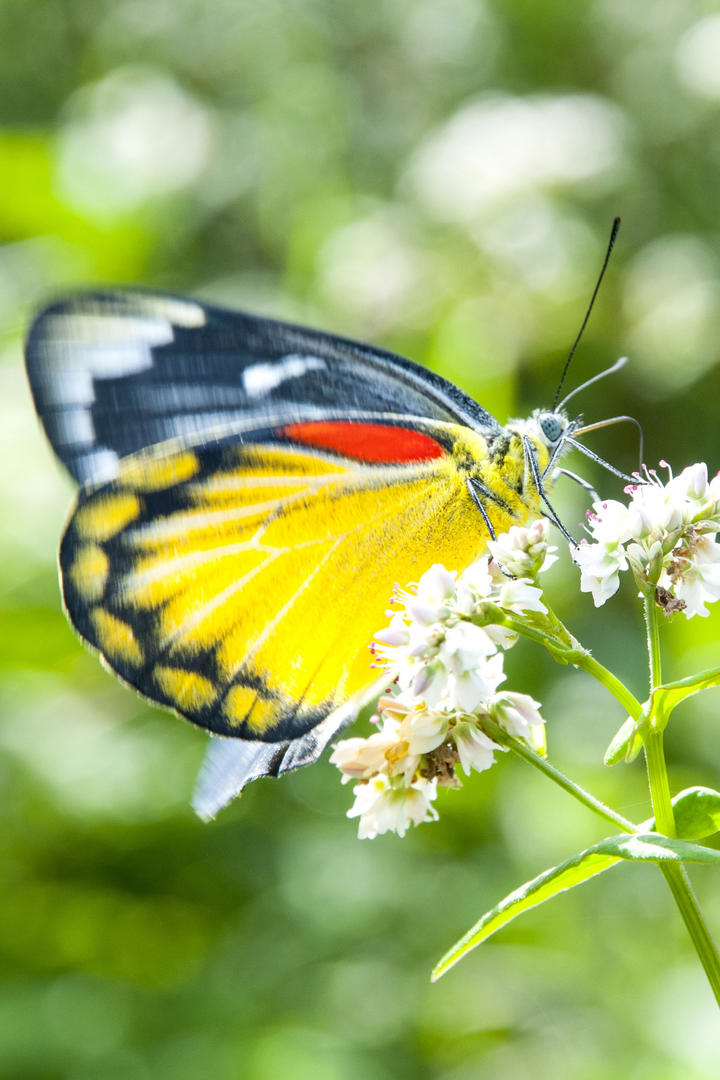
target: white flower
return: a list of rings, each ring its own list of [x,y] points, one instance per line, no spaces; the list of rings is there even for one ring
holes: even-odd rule
[[[389,626],[380,631],[376,632],[374,636],[376,641],[392,649],[408,647],[410,640],[410,633],[402,613],[395,613],[392,617]]]
[[[431,706],[440,701],[445,691],[446,673],[442,663],[438,662],[419,665],[408,665],[397,673],[398,683],[403,690],[408,690],[418,699]]]
[[[456,572],[450,572],[440,564],[435,564],[420,577],[414,594],[405,593],[407,612],[411,619],[426,625],[444,621],[450,613],[448,605],[454,597]]]
[[[671,478],[666,486],[666,491],[675,493],[690,500],[703,502],[707,499],[708,483],[708,472],[706,463],[697,463],[687,467],[675,478]]]
[[[465,670],[476,665],[497,652],[497,646],[484,627],[480,627],[470,622],[463,621],[448,629],[440,651],[446,665],[456,672]]]
[[[391,829],[403,835],[409,826],[438,817],[432,805],[437,785],[457,786],[457,763],[467,773],[491,767],[497,747],[477,723],[477,715],[489,716],[494,707],[503,722],[535,746],[541,746],[542,723],[533,700],[524,695],[496,695],[504,679],[503,652],[517,641],[517,633],[491,621],[498,606],[512,613],[547,613],[539,588],[528,579],[551,561],[547,546],[548,522],[541,522],[526,529],[517,529],[508,537],[497,537],[496,554],[529,576],[511,576],[486,554],[460,576],[436,563],[413,585],[395,591],[393,602],[401,605],[385,628],[376,634],[373,649],[377,663],[385,665],[391,687],[378,704],[382,727],[367,739],[349,739],[338,743],[330,759],[342,772],[344,781],[362,780],[354,789],[355,802],[348,816],[360,817],[359,836],[373,837]]]
[[[402,837],[410,825],[438,819],[438,815],[431,802],[436,798],[437,781],[417,777],[407,788],[383,774],[379,774],[368,781],[357,785],[354,789],[355,801],[346,816],[360,818],[358,832],[359,838],[373,838],[387,831],[394,831]]]
[[[571,555],[581,571],[580,591],[592,593],[595,606],[599,607],[619,589],[619,572],[628,569],[627,557],[624,549],[619,542],[602,544],[598,543],[591,544],[583,540]]]
[[[627,541],[631,535],[629,527],[629,511],[628,507],[616,500],[604,500],[606,501],[593,503],[592,509],[587,516],[588,523],[586,527],[595,542],[603,544],[615,544]]]
[[[498,563],[484,556],[467,568],[458,582],[455,608],[460,613],[469,616],[482,611],[484,601],[489,601],[509,611],[520,613],[524,611],[537,611],[544,614],[547,610],[541,600],[542,590],[527,580],[527,569],[524,578],[519,574],[509,577],[516,572],[508,569],[504,561],[502,570]],[[511,540],[505,540],[511,534],[501,534],[496,541],[490,542],[488,546],[501,554],[506,550],[509,554],[508,561],[516,563],[516,569],[520,568],[521,558],[515,559],[511,554]],[[527,534],[531,530],[518,528],[518,533]]]
[[[542,590],[526,581],[515,579],[507,579],[500,587],[497,602],[499,606],[509,611],[520,613],[527,611],[535,611],[543,614],[547,614],[547,609],[541,600]]]
[[[642,482],[625,489],[631,497],[628,506],[612,501],[594,504],[587,529],[592,542],[583,542],[572,556],[581,570],[581,590],[592,592],[595,604],[599,606],[618,589],[619,573],[631,567],[642,590],[650,586],[659,586],[665,594],[663,605],[667,614],[682,606],[687,617],[708,615],[705,604],[720,599],[720,548],[714,538],[720,530],[720,480],[717,475],[709,482],[706,464],[700,463],[686,467],[676,478],[671,473],[666,484],[655,471],[646,469]],[[667,599],[681,601],[681,605],[669,603]]]
[[[479,657],[475,662],[464,667],[458,663],[448,678],[444,696],[441,700],[443,705],[451,710],[463,712],[474,712],[480,703],[492,697],[500,684],[506,677],[503,670],[504,659],[501,652],[482,661]]]
[[[628,519],[627,526],[631,537],[637,540],[642,540],[649,536],[653,532],[654,524],[653,517],[648,506],[643,504],[642,500],[634,497],[628,508]]]
[[[426,754],[433,750],[445,740],[449,724],[449,718],[447,713],[417,706],[413,709],[408,710],[400,724],[398,734],[403,741],[407,742],[411,754],[419,756]]]
[[[586,528],[592,538],[592,544],[584,540],[573,550],[572,557],[581,570],[581,591],[592,593],[595,606],[599,607],[619,589],[619,572],[629,568],[624,545],[632,536],[631,527],[635,519],[628,507],[615,500],[608,500],[603,502],[594,502],[592,511],[588,515]]]
[[[708,483],[707,467],[703,462],[686,467],[676,478],[671,474],[667,484],[663,484],[655,471],[648,471],[647,476],[649,482],[632,488],[631,508],[642,508],[652,520],[655,532],[662,530],[669,533],[707,517],[717,517],[717,497],[712,485]]]
[[[393,614],[389,626],[376,632],[371,650],[377,661],[386,668],[392,677],[399,677],[404,686],[416,681],[428,688],[435,676],[442,673],[442,666],[434,661],[446,630],[441,623],[409,622],[405,611]]]
[[[434,749],[444,741],[448,729],[449,719],[447,713],[428,708],[410,691],[402,691],[381,698],[378,703],[378,708],[384,719],[393,721],[396,725],[396,736],[398,740],[407,743],[412,754],[420,756]]]
[[[466,775],[470,775],[472,768],[479,772],[490,768],[494,762],[494,751],[502,749],[480,730],[477,724],[469,721],[462,721],[454,725],[452,733],[452,739],[457,749],[461,767]]]
[[[506,627],[490,624],[483,627],[485,631],[498,648],[506,650],[510,649],[518,641],[518,634]]]
[[[446,738],[450,720],[449,713],[427,709],[410,694],[402,693],[381,698],[378,704],[382,728],[367,738],[354,738],[342,740],[336,744],[329,761],[342,771],[344,784],[353,779],[369,779],[380,772],[390,776],[404,776],[409,784],[418,768],[421,757],[438,747]]]
[[[330,758],[331,763],[336,765],[342,773],[344,783],[354,779],[366,779],[381,771],[386,772],[391,775],[403,773],[413,774],[419,762],[419,755],[401,733],[399,721],[386,716],[381,731],[373,734],[367,738],[354,738],[343,740],[336,745]]]
[[[674,595],[685,603],[685,613],[688,618],[696,614],[705,617],[710,614],[704,604],[720,600],[720,545],[708,536],[699,536],[678,556],[676,552],[671,553],[676,557],[675,563],[664,569],[658,584],[667,588],[673,587]]]
[[[558,559],[554,553],[558,548],[548,545],[549,529],[549,519],[541,518],[528,527],[511,526],[507,533],[502,534],[488,544],[488,548],[496,562],[501,565],[506,574],[519,578],[534,578],[537,574],[549,568]]]
[[[545,752],[544,720],[539,711],[540,703],[524,693],[506,691],[497,695],[490,706],[490,714],[495,721],[507,731],[509,735],[522,739],[540,754]]]
[[[459,584],[466,590],[474,606],[478,599],[489,599],[492,595],[495,580],[494,576],[490,571],[490,557],[483,556],[468,566],[459,579]]]

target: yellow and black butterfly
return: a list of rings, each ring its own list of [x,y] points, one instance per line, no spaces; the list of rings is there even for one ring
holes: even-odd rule
[[[491,536],[542,512],[559,522],[546,497],[560,454],[570,445],[593,455],[573,439],[581,425],[558,408],[503,426],[455,386],[408,360],[351,340],[181,299],[135,291],[81,294],[50,306],[34,321],[27,343],[27,368],[37,410],[58,457],[81,487],[59,549],[63,601],[72,625],[117,675],[154,702],[170,708],[215,734],[194,803],[208,817],[253,779],[311,763],[378,687],[368,645],[384,619],[394,584],[416,579],[436,561],[461,570],[482,552]]]

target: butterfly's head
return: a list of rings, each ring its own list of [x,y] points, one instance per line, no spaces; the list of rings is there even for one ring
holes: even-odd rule
[[[579,419],[570,419],[562,409],[537,409],[525,420],[511,420],[505,430],[520,438],[527,448],[522,452],[526,459],[528,442],[531,446],[535,462],[541,473],[544,473],[548,466],[556,461],[569,447],[568,439],[573,435],[579,425]]]
[[[555,457],[563,442],[575,431],[579,424],[579,419],[569,419],[566,413],[560,409],[553,410],[535,410],[526,424],[527,433],[536,443],[541,445],[551,456]]]
[[[545,409],[535,409],[529,418],[510,420],[506,429],[521,438],[528,437],[542,457],[545,452],[555,458],[564,441],[574,433],[581,422],[581,418],[569,419],[566,413],[560,409],[549,410]]]
[[[577,440],[578,436],[622,422],[632,422],[638,430],[640,441],[640,462],[643,456],[642,443],[642,430],[637,420],[628,416],[619,416],[584,425],[582,414],[570,419],[560,407],[552,410],[535,410],[528,421],[507,425],[518,435],[527,437],[534,445],[537,463],[544,474],[550,466],[554,465],[565,452],[571,448],[579,451],[596,462],[611,473],[630,483],[638,483],[637,474],[631,476],[621,471]]]
[[[560,444],[569,431],[577,426],[577,421],[570,421],[565,413],[561,410],[550,411],[536,410],[533,414],[532,419],[535,423],[538,435],[548,450],[552,451]]]

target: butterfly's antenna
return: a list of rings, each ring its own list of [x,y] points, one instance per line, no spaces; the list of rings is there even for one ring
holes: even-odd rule
[[[589,319],[592,310],[610,258],[620,226],[620,218],[616,217],[613,222],[610,236],[605,256],[601,270],[580,329],[569,353],[557,388],[553,406],[553,412],[557,409],[561,391],[571,362]]]
[[[591,385],[604,378],[620,370],[627,362],[627,357],[620,357],[615,363],[606,369],[590,378],[574,389],[568,394],[555,407],[555,409],[562,409],[570,399]]]

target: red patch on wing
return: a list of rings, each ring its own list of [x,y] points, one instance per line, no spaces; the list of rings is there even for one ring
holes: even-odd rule
[[[282,434],[298,442],[320,449],[325,449],[368,462],[399,463],[431,460],[442,456],[446,451],[435,439],[421,432],[403,427],[359,422],[337,421],[312,421],[288,425],[281,429]]]

